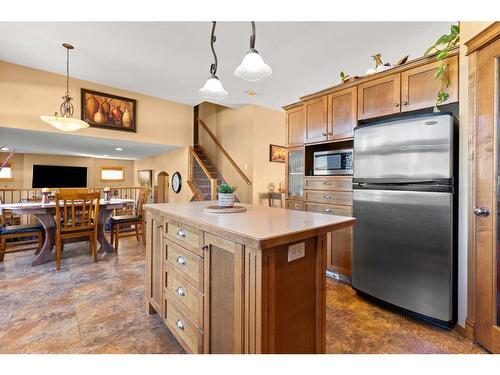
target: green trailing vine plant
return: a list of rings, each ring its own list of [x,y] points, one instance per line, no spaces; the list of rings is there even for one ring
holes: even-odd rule
[[[428,55],[432,53],[436,53],[436,60],[438,63],[438,67],[434,75],[436,79],[440,79],[440,88],[436,98],[436,102],[434,108],[434,112],[439,112],[438,106],[445,102],[449,97],[448,88],[450,83],[447,68],[448,64],[444,61],[448,56],[451,50],[452,50],[459,44],[460,38],[460,25],[451,25],[450,33],[442,35],[433,45],[428,48],[424,55]]]

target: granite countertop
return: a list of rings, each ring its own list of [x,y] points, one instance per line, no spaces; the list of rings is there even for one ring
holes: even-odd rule
[[[282,243],[289,243],[292,235],[294,239],[299,240],[327,233],[339,229],[354,225],[356,219],[352,217],[329,215],[318,213],[275,208],[259,205],[251,205],[239,203],[236,205],[246,207],[247,211],[242,213],[222,214],[204,213],[204,207],[216,205],[216,201],[200,201],[202,202],[148,204],[144,206],[147,210],[166,215],[172,218],[191,223],[204,230],[214,229],[228,232],[240,238],[252,240],[251,244],[259,248],[264,248]]]

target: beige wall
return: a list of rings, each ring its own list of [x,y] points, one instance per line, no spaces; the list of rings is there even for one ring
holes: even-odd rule
[[[134,162],[134,184],[138,185],[137,171],[151,169],[153,172],[153,186],[157,186],[157,175],[163,171],[168,173],[170,182],[171,182],[172,175],[176,172],[180,172],[182,179],[182,187],[180,193],[176,194],[173,191],[170,183],[169,194],[169,202],[186,202],[190,200],[192,193],[187,183],[188,173],[188,148],[184,147],[154,156],[141,159]]]
[[[40,120],[40,115],[50,115],[58,111],[65,88],[65,76],[10,63],[0,61],[0,126],[51,132],[56,132],[56,129]],[[71,79],[70,88],[75,109],[75,117],[80,117],[80,88],[84,88],[137,99],[137,133],[133,133],[93,128],[83,129],[72,134],[78,135],[175,145],[186,147],[192,142],[192,130],[193,108],[190,106],[102,85],[93,82]]]
[[[467,242],[468,238],[467,234],[468,228],[467,222],[468,214],[468,162],[468,154],[469,150],[468,143],[469,133],[468,128],[469,124],[468,109],[468,61],[466,55],[466,48],[464,43],[489,26],[493,22],[460,22],[461,32],[459,80],[460,120],[460,140],[459,163],[460,167],[459,198],[459,232],[458,293],[458,324],[464,327],[467,313]]]
[[[119,186],[133,186],[134,182],[134,161],[130,160],[103,159],[83,157],[54,155],[36,154],[15,154],[10,161],[13,165],[14,171],[14,182],[0,181],[0,187],[5,188],[32,188],[32,169],[34,164],[49,165],[87,167],[87,187]],[[125,180],[120,182],[104,182],[100,181],[100,168],[106,166],[123,167]]]
[[[204,130],[200,128],[200,143],[207,152],[219,171],[228,183],[237,187],[237,195],[241,202],[259,204],[257,203],[267,204],[267,200],[259,200],[259,194],[268,192],[268,186],[272,181],[277,187],[280,181],[284,186],[285,172],[284,164],[269,162],[269,144],[284,145],[286,136],[285,117],[284,112],[253,105],[247,105],[237,109],[233,109],[203,102],[200,106],[199,115],[216,136],[219,141],[236,163],[243,171],[252,182],[249,186],[217,148]]]

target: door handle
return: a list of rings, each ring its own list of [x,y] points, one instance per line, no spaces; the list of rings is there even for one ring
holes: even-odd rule
[[[477,216],[481,216],[485,217],[489,216],[490,212],[490,211],[488,208],[484,207],[475,207],[473,210],[474,214]]]
[[[176,234],[180,237],[182,238],[186,237],[186,234],[184,230],[180,229],[179,229]]]
[[[177,294],[182,297],[186,296],[185,295],[185,291],[184,288],[180,287],[179,286],[176,290]]]
[[[176,260],[178,264],[183,265],[187,264],[186,263],[186,261],[184,257],[182,256],[178,256]]]

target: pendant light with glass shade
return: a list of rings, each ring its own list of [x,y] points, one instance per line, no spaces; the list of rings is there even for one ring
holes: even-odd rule
[[[255,22],[251,21],[252,30],[252,34],[250,38],[250,48],[249,50],[243,59],[242,63],[238,66],[234,72],[235,75],[248,81],[257,81],[263,78],[272,74],[272,69],[264,61],[255,48],[256,31],[255,30]]]
[[[70,96],[69,87],[69,51],[75,48],[71,45],[63,42],[63,47],[66,48],[66,55],[67,59],[66,64],[66,94],[62,97],[63,101],[60,107],[60,116],[57,112],[52,116],[44,115],[40,116],[41,120],[49,124],[62,131],[74,131],[89,127],[89,124],[79,119],[73,118],[74,108],[71,102],[74,99]]]
[[[214,56],[214,63],[210,67],[210,76],[204,85],[199,91],[200,96],[207,99],[211,99],[220,100],[228,96],[228,92],[224,90],[222,84],[216,75],[218,65],[217,56],[215,52],[214,45],[216,40],[215,31],[216,25],[216,21],[212,21],[211,44],[211,49]]]

